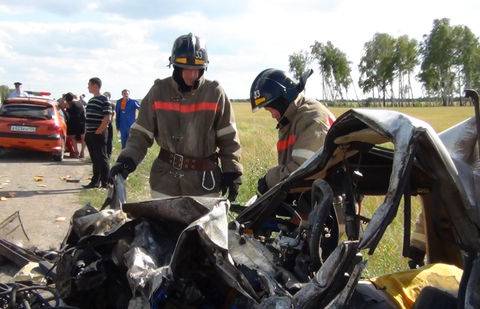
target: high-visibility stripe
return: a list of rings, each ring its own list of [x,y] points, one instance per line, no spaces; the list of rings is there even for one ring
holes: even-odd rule
[[[154,137],[154,134],[150,131],[146,129],[142,126],[135,122],[131,127],[131,129],[134,129],[139,131],[145,134],[151,139],[155,138]]]
[[[315,154],[315,152],[307,149],[294,149],[292,152],[292,157],[297,157],[307,159],[307,160]]]
[[[226,135],[228,134],[235,133],[237,131],[235,122],[233,123],[228,126],[216,131],[216,135],[217,137],[221,137]]]
[[[266,99],[265,97],[261,97],[254,100],[255,104],[255,105],[259,105],[267,100]]]
[[[186,64],[187,62],[187,58],[183,57],[177,57],[179,58],[175,58],[175,62],[183,64]]]
[[[280,152],[285,150],[292,146],[293,146],[296,141],[296,136],[294,135],[289,135],[286,139],[282,140],[279,140],[277,143],[277,151]]]
[[[331,117],[333,116],[328,115],[327,118],[327,126],[330,127],[332,126],[335,121],[335,118]]]
[[[204,111],[216,111],[218,106],[217,102],[203,102],[188,104],[177,102],[154,101],[153,108],[155,110],[175,111],[182,113],[190,113]]]

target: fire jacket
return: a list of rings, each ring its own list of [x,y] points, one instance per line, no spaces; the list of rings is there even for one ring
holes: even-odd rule
[[[149,147],[155,142],[162,148],[179,155],[194,158],[209,158],[218,156],[220,166],[211,171],[206,171],[179,169],[157,157],[153,162],[150,175],[150,185],[153,197],[157,193],[169,196],[190,195],[194,196],[211,195],[220,192],[221,172],[234,172],[242,174],[242,167],[239,162],[241,150],[232,107],[224,91],[217,81],[206,80],[203,76],[199,79],[197,88],[187,93],[182,93],[178,90],[178,86],[172,77],[156,80],[146,96],[142,101],[138,116],[131,128],[130,134],[125,148],[120,155],[131,158],[137,165],[143,160]]]
[[[278,161],[278,165],[268,170],[265,177],[268,187],[271,188],[299,167],[302,163],[308,159],[323,146],[326,134],[331,125],[335,121],[335,116],[322,104],[315,100],[305,98],[301,93],[290,105],[285,112],[277,127],[279,130],[279,138],[277,143]]]

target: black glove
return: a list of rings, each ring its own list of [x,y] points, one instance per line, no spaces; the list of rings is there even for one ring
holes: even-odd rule
[[[130,173],[134,171],[136,169],[136,165],[132,159],[128,157],[125,157],[119,156],[115,164],[110,168],[109,176],[109,180],[112,184],[113,183],[116,175],[120,174],[124,178],[126,179]]]
[[[257,187],[257,191],[262,195],[269,190],[269,188],[266,181],[266,177],[264,176],[258,180]]]
[[[425,252],[411,245],[408,256],[410,259],[408,262],[410,269],[416,269],[420,267],[424,266]]]
[[[222,174],[222,183],[221,185],[222,195],[226,194],[228,189],[228,200],[232,202],[235,201],[236,197],[237,197],[239,188],[242,182],[241,179],[241,174],[236,172],[226,172]]]

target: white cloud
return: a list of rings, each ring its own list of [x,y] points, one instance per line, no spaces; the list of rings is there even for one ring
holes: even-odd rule
[[[46,0],[22,0],[10,1],[0,0],[0,8],[1,8],[5,8],[5,12],[19,15],[34,12],[40,13],[45,12],[49,12],[54,14],[65,15],[69,16],[77,13],[82,10],[88,5],[89,1],[84,0],[68,1]],[[0,13],[2,10],[0,9]]]
[[[87,6],[86,6],[88,10],[90,10],[94,11],[98,9],[99,7],[98,3],[92,2],[87,3]]]
[[[166,67],[173,41],[177,36],[191,31],[200,35],[206,39],[211,62],[206,77],[219,80],[231,98],[246,98],[252,81],[259,72],[268,67],[288,70],[288,55],[301,49],[307,49],[316,40],[322,42],[330,41],[346,53],[352,64],[354,82],[358,80],[357,67],[364,43],[372,38],[375,32],[385,32],[395,36],[406,34],[418,40],[431,29],[434,18],[450,18],[452,24],[465,24],[475,33],[480,35],[480,23],[476,17],[476,12],[480,11],[480,2],[472,0],[456,1],[385,1],[377,0],[355,1],[276,0],[233,2],[226,8],[224,1],[204,0],[195,5],[185,6],[170,6],[164,1],[153,1],[154,9],[140,0],[135,3],[120,0],[67,2],[55,7],[52,1],[24,1],[8,2],[0,0],[0,13],[7,18],[0,22],[0,69],[0,83],[10,84],[16,80],[24,81],[24,88],[47,88],[57,95],[67,91],[86,92],[86,81],[93,76],[101,77],[107,90],[119,97],[122,88],[131,88],[133,97],[144,97],[155,78],[168,76],[172,72]],[[317,75],[307,83],[308,95],[320,97],[320,82]],[[15,21],[17,17],[24,20]]]
[[[24,80],[24,88],[52,90],[56,96],[67,91],[84,92],[86,83],[91,76],[100,76],[110,91],[118,93],[129,84],[138,89],[136,96],[143,96],[155,77],[156,58],[161,54],[156,45],[151,43],[147,38],[148,26],[143,23],[134,23],[118,25],[113,23],[80,23],[72,25],[60,23],[46,24],[6,22],[0,24],[0,38],[3,38],[0,48],[0,63],[8,72],[8,76],[2,75],[2,81],[10,84],[15,80]],[[137,81],[144,81],[145,85],[141,86]]]

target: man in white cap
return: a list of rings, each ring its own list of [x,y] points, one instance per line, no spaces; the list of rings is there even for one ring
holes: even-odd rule
[[[16,82],[14,83],[15,89],[9,94],[8,98],[23,97],[27,97],[28,95],[28,94],[22,91],[21,88],[22,83],[20,82]]]

